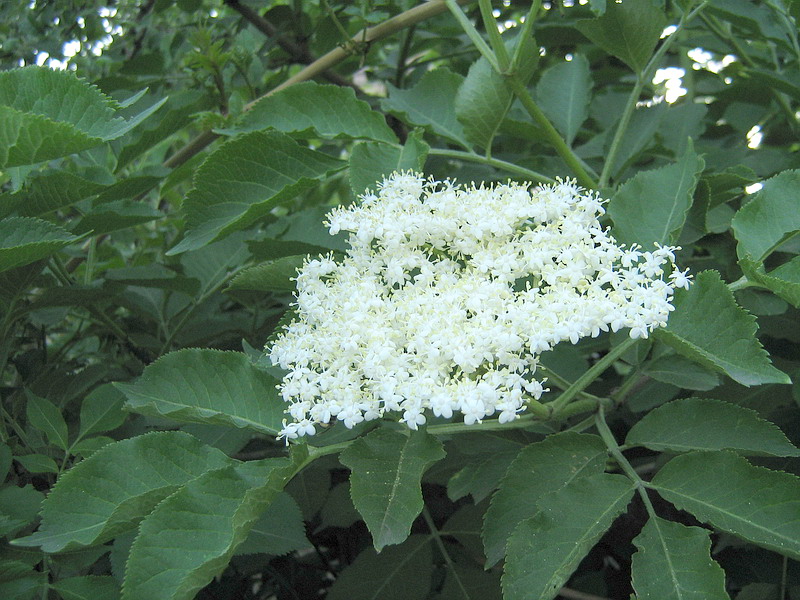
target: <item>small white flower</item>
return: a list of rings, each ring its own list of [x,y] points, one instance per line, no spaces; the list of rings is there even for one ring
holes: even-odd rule
[[[426,423],[428,409],[437,417],[461,416],[467,425],[497,414],[502,423],[516,420],[530,398],[538,400],[546,390],[536,376],[538,356],[563,340],[577,343],[581,338],[628,327],[632,338],[647,338],[652,330],[666,324],[674,288],[690,286],[690,275],[674,267],[674,247],[657,245],[651,252],[634,245],[626,250],[600,224],[603,200],[570,181],[534,188],[516,184],[462,187],[408,173],[395,173],[353,206],[335,209],[326,217],[331,234],[349,232],[349,250],[338,264],[331,255],[308,260],[297,274],[296,310],[298,315],[267,351],[273,363],[288,371],[279,388],[293,422],[285,422],[279,437],[287,441],[315,433],[315,425],[325,425],[335,418],[349,427],[393,413],[412,430]]]

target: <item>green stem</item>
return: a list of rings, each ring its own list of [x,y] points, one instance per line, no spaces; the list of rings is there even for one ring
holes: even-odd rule
[[[760,287],[758,283],[750,280],[744,275],[741,278],[734,282],[727,284],[729,289],[732,291],[736,291],[747,288],[752,287]]]
[[[674,32],[664,40],[642,71],[638,73],[635,85],[629,96],[611,143],[599,181],[599,187],[603,188],[608,186],[614,164],[621,145],[622,140],[626,132],[636,105],[645,82],[652,80],[653,75],[661,60],[678,36],[683,27],[707,5],[707,0],[690,12],[683,14]]]
[[[595,416],[595,424],[601,437],[605,443],[610,453],[625,474],[633,481],[649,515],[653,519],[657,518],[654,508],[646,490],[646,484],[624,456],[606,422],[602,404]]]
[[[543,365],[539,364],[536,371],[540,371],[546,377],[548,382],[552,382],[555,386],[564,391],[570,388],[573,384],[573,383]],[[586,392],[582,392],[578,395],[585,399],[597,401],[601,398]]]
[[[597,410],[599,406],[611,405],[612,401],[607,398],[596,398],[594,399],[585,399],[572,402],[559,411],[553,413],[553,419],[563,420],[585,412],[593,412]]]
[[[557,398],[551,404],[554,414],[560,414],[564,407],[568,404],[581,392],[596,379],[623,354],[638,341],[634,339],[628,338],[611,350],[580,377],[566,390]]]
[[[491,0],[479,0],[479,6],[484,26],[489,38],[494,54],[499,72],[504,73],[508,71],[510,63],[509,55],[503,42],[492,11]]]
[[[462,422],[457,422],[428,426],[425,431],[433,435],[445,435],[480,432],[487,431],[499,431],[520,429],[541,421],[532,414],[527,414],[513,421],[506,423],[500,423],[496,420],[492,420],[478,425],[467,425]]]
[[[459,159],[471,162],[480,163],[520,175],[530,180],[543,183],[554,184],[555,180],[537,172],[500,159],[492,158],[470,152],[446,149],[441,149],[431,148],[428,155],[441,156]]]
[[[430,531],[431,536],[439,549],[452,575],[465,598],[469,599],[471,595],[461,580],[455,568],[454,563],[441,538],[441,535],[435,524],[427,506],[423,506],[422,515]]]
[[[520,41],[515,48],[510,70],[515,73],[522,61],[523,55],[523,49],[527,46],[522,41],[529,39],[533,24],[541,6],[541,0],[533,0],[524,24],[518,38]]]
[[[457,20],[464,31],[481,54],[488,61],[495,71],[500,72],[495,55],[491,48],[487,45],[480,34],[455,0],[445,0],[446,6]]]
[[[511,88],[519,99],[525,109],[535,122],[541,127],[546,138],[575,175],[581,185],[590,189],[596,189],[598,185],[584,167],[580,160],[569,147],[535,102],[525,86],[517,76],[513,74],[506,77]]]

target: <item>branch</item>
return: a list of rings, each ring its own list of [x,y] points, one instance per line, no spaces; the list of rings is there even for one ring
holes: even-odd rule
[[[424,3],[393,17],[382,23],[358,33],[351,38],[354,45],[378,41],[400,31],[444,12],[447,8],[444,0],[429,0]],[[258,101],[294,84],[314,78],[347,59],[352,53],[345,48],[340,46],[327,53],[284,82],[244,107],[247,111]],[[163,167],[174,168],[186,162],[220,136],[210,131],[206,131],[198,135],[186,145],[164,162]],[[457,0],[463,3],[471,0]]]
[[[309,53],[307,49],[291,41],[280,35],[278,29],[249,6],[241,4],[240,0],[224,0],[224,4],[236,11],[246,20],[266,36],[272,39],[297,62],[307,64],[314,62],[313,56]],[[325,72],[321,75],[332,83],[337,85],[355,87],[353,84],[335,73],[329,72]]]

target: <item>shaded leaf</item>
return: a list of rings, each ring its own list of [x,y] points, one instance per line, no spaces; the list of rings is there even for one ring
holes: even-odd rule
[[[601,473],[575,479],[560,489],[540,499],[538,503],[539,511],[532,517],[521,522],[515,529],[508,542],[507,556],[502,581],[505,600],[549,600],[555,597],[583,558],[611,525],[615,518],[623,512],[633,496],[634,484],[624,476]]]
[[[51,402],[34,394],[30,390],[26,390],[26,413],[29,423],[34,427],[45,434],[50,444],[58,447],[65,451],[68,447],[68,434],[67,425],[61,413],[60,409]]]
[[[12,535],[22,528],[34,522],[38,514],[44,495],[30,485],[19,487],[12,485],[0,487],[0,536],[8,536]]]
[[[304,263],[307,255],[295,255],[272,260],[240,271],[229,283],[227,290],[286,291],[293,291],[297,286],[293,280],[297,276],[298,270]]]
[[[675,311],[671,314],[666,328],[657,329],[653,334],[681,354],[703,365],[724,373],[743,385],[749,386],[767,383],[791,383],[788,376],[772,366],[768,355],[756,338],[757,325],[754,318],[737,305],[732,293],[722,281],[717,271],[705,271],[698,274],[695,282],[688,291],[680,290],[676,292],[674,300]]]
[[[633,541],[638,550],[632,557],[632,583],[639,600],[729,600],[725,590],[725,576],[723,570],[710,556],[711,541],[707,530],[698,527],[688,526],[651,516],[642,531]]]
[[[94,236],[131,227],[161,218],[165,215],[158,210],[141,202],[136,202],[129,200],[118,200],[98,205],[83,215],[77,222],[72,231],[76,234],[86,233],[91,231]]]
[[[433,567],[429,536],[416,535],[411,537],[401,545],[387,548],[379,554],[368,548],[358,555],[355,561],[341,572],[328,591],[327,600],[424,600],[429,594]]]
[[[751,465],[741,456],[729,451],[695,452],[675,457],[657,473],[650,486],[678,508],[690,512],[700,520],[759,545],[795,559],[800,559],[800,479],[793,475]]]
[[[767,273],[762,266],[757,265],[748,258],[744,258],[739,261],[748,279],[757,282],[796,307],[800,307],[800,257],[794,257],[793,259]]]
[[[207,349],[184,349],[165,355],[147,367],[135,383],[116,383],[115,385],[127,398],[126,408],[142,414],[167,417],[178,421],[226,425],[251,429],[275,437],[283,427],[281,422],[284,417],[284,404],[275,388],[278,382],[271,376],[252,365],[245,354]]]
[[[59,593],[64,600],[117,600],[120,596],[120,590],[118,582],[112,576],[79,576],[60,580],[50,586]]]
[[[239,118],[231,128],[221,131],[228,134],[246,132],[270,128],[287,133],[310,134],[316,137],[333,138],[341,137],[357,139],[368,139],[390,143],[397,143],[397,138],[386,123],[383,115],[375,111],[364,101],[357,99],[353,89],[335,85],[325,85],[309,81],[293,85],[261,99]]]
[[[227,142],[214,151],[197,170],[194,179],[194,187],[183,202],[182,208],[186,218],[187,229],[184,238],[167,253],[176,254],[198,248],[238,230],[248,227],[267,214],[274,206],[305,191],[344,166],[342,162],[325,154],[300,146],[287,135],[276,131],[247,133]]]
[[[755,410],[714,399],[694,398],[685,398],[672,401],[653,410],[632,427],[626,438],[626,445],[644,446],[652,450],[662,451],[685,452],[695,450],[712,450],[731,449],[746,455],[800,456],[800,450],[793,446],[780,429],[770,422],[760,418]]]
[[[680,355],[668,354],[647,363],[642,370],[644,374],[658,381],[671,384],[682,388],[705,391],[712,389],[720,384],[720,378],[718,374],[710,371],[704,367]]]
[[[517,455],[517,450],[504,450],[506,451],[492,452],[476,457],[451,477],[447,485],[448,498],[455,501],[467,495],[472,495],[474,502],[480,502],[485,498],[496,488]]]
[[[125,396],[111,384],[104,384],[92,391],[82,402],[80,412],[80,423],[79,438],[83,438],[88,436],[113,430],[120,426],[127,419],[127,414],[122,410]]]
[[[246,539],[236,550],[236,554],[243,554],[264,553],[272,555],[282,555],[297,550],[310,547],[310,543],[306,537],[303,519],[300,509],[297,504],[288,493],[279,493],[253,525]]]
[[[491,502],[484,519],[483,536],[487,559],[487,568],[503,558],[509,537],[520,523],[537,513],[536,501],[545,495],[561,488],[573,480],[604,472],[607,455],[606,446],[598,436],[566,432],[548,436],[544,441],[532,444],[523,449],[511,464]]]
[[[385,546],[403,542],[409,535],[412,523],[422,510],[423,504],[420,482],[424,471],[433,463],[443,458],[445,454],[440,442],[433,437],[421,431],[407,435],[386,429],[377,429],[358,439],[341,453],[340,461],[351,470],[350,480],[353,503],[366,522],[372,536],[375,548],[378,552]]]
[[[58,467],[55,462],[51,457],[41,454],[30,454],[28,455],[15,456],[14,460],[20,464],[28,471],[35,474],[40,473],[58,473],[59,471]]]
[[[31,536],[14,540],[14,544],[25,546],[40,546],[44,552],[56,552],[104,543],[118,534],[129,530],[158,503],[185,483],[210,469],[217,469],[227,464],[230,459],[218,450],[200,444],[195,438],[180,432],[156,432],[109,444],[76,465],[60,477],[43,503],[40,529]]]

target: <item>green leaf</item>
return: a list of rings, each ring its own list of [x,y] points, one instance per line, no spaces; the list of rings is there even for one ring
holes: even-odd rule
[[[125,396],[111,384],[104,384],[92,391],[82,402],[80,412],[80,428],[78,438],[84,438],[88,436],[113,430],[122,425],[128,415],[123,410]]]
[[[64,600],[118,600],[120,597],[120,590],[119,585],[113,577],[109,576],[79,576],[60,580],[50,586],[58,592]]]
[[[384,546],[402,543],[409,536],[412,523],[422,510],[423,504],[420,482],[423,474],[430,465],[443,458],[445,454],[440,442],[433,437],[421,431],[407,435],[386,429],[377,429],[367,435],[358,439],[341,453],[340,461],[352,471],[350,477],[352,501],[364,520],[372,535],[374,548],[380,552]]]
[[[480,502],[494,490],[508,470],[518,452],[514,450],[507,450],[496,452],[490,452],[471,459],[465,466],[454,474],[448,482],[447,488],[448,496],[451,500],[455,501],[467,495],[472,495],[474,503]]]
[[[643,374],[658,381],[687,389],[706,391],[717,387],[720,383],[720,378],[717,373],[709,371],[704,367],[682,356],[673,354],[667,354],[647,363],[642,370]]]
[[[595,44],[624,62],[637,73],[641,73],[649,60],[667,23],[664,13],[649,0],[640,0],[632,2],[607,3],[605,14],[600,18],[577,21],[576,28]]]
[[[76,236],[56,225],[39,219],[23,217],[12,217],[0,221],[0,272],[23,265],[28,264],[47,257],[61,249],[81,239],[82,236]]]
[[[76,465],[60,477],[43,503],[40,530],[29,537],[17,539],[13,543],[22,546],[40,546],[44,552],[56,552],[104,543],[118,534],[129,530],[158,503],[185,483],[211,469],[219,469],[231,460],[221,452],[199,443],[195,438],[180,432],[156,432],[109,444]]]
[[[182,241],[167,253],[176,254],[201,247],[234,232],[248,227],[269,213],[273,207],[316,185],[318,181],[341,169],[345,164],[325,154],[300,146],[286,134],[274,131],[248,133],[227,142],[214,151],[197,170],[194,179],[194,187],[184,201],[182,208],[186,218],[187,231]]]
[[[4,481],[11,467],[12,461],[12,452],[10,448],[7,444],[0,442],[0,484]]]
[[[279,493],[252,527],[246,539],[236,550],[236,554],[245,554],[264,553],[272,555],[282,555],[297,550],[311,547],[310,543],[306,537],[303,519],[299,506],[288,493]]]
[[[19,216],[37,217],[68,206],[82,199],[96,194],[105,188],[105,186],[67,171],[54,171],[31,178],[26,184],[25,188],[14,194],[10,194],[5,197],[0,205],[0,214],[5,215],[15,211]]]
[[[456,115],[455,104],[459,88],[463,81],[463,77],[445,68],[440,68],[426,72],[413,88],[402,90],[388,84],[388,98],[381,100],[381,106],[383,110],[399,116],[412,125],[430,128],[433,132],[459,144],[469,150],[470,145],[465,136],[463,128]]]
[[[386,144],[371,142],[358,143],[353,148],[350,158],[350,178],[351,188],[356,195],[361,195],[368,189],[375,190],[378,183],[395,171],[409,170],[421,172],[427,158],[429,147],[422,139],[420,130],[410,133],[404,146],[391,146]]]
[[[688,291],[680,290],[676,292],[673,304],[675,309],[670,317],[666,328],[657,329],[654,334],[681,354],[703,365],[726,374],[741,384],[747,386],[769,383],[792,383],[787,375],[771,365],[768,355],[756,338],[757,327],[755,318],[739,307],[736,303],[732,293],[722,281],[717,271],[705,271],[698,274],[695,282]]]
[[[116,114],[119,105],[96,88],[79,79],[70,71],[31,66],[0,72],[0,167],[10,167],[41,162],[78,152],[123,135],[160,107],[164,99],[127,121]]]
[[[627,506],[634,493],[634,484],[624,476],[601,473],[575,479],[562,488],[538,500],[539,511],[532,517],[521,522],[516,528],[508,541],[507,555],[502,582],[505,600],[549,600],[555,597],[584,557]]]
[[[559,132],[563,135],[568,145],[572,144],[578,131],[588,116],[592,83],[588,60],[583,55],[577,54],[569,61],[558,63],[544,71],[536,87],[536,95],[539,106]]]
[[[229,283],[227,290],[286,291],[292,291],[297,287],[293,279],[297,276],[298,270],[306,260],[307,255],[295,255],[272,260],[240,271]]]
[[[126,566],[122,597],[126,600],[145,598],[152,600],[189,600],[216,575],[226,567],[237,546],[244,541],[259,516],[281,491],[287,480],[296,470],[296,466],[283,457],[237,464],[210,471],[189,481],[162,502],[142,520]]]
[[[695,452],[675,457],[657,473],[649,486],[680,509],[690,512],[701,521],[797,560],[800,556],[800,479],[794,475],[751,465],[744,458],[730,451]]]
[[[424,600],[429,596],[433,566],[430,544],[430,536],[414,535],[401,545],[387,548],[379,554],[369,548],[360,553],[353,563],[343,570],[329,589],[326,600]]]
[[[498,132],[514,99],[513,92],[506,82],[505,77],[496,71],[485,57],[480,57],[470,67],[468,74],[459,87],[455,101],[455,109],[458,120],[463,127],[465,137],[471,143],[485,149],[491,148],[492,141]],[[527,45],[522,54],[526,59],[516,72],[516,76],[526,84],[539,60],[538,49],[531,37],[522,38],[518,36],[506,43],[509,55],[513,55],[517,44],[521,42]]]
[[[536,501],[545,495],[562,488],[575,479],[604,472],[607,455],[606,446],[598,436],[565,432],[549,436],[541,442],[532,444],[523,449],[511,464],[491,502],[484,519],[483,536],[487,559],[487,569],[503,558],[509,537],[520,523],[537,513]]]
[[[274,437],[281,431],[285,405],[274,388],[278,382],[271,376],[253,366],[245,354],[207,349],[184,349],[165,355],[147,367],[137,381],[131,384],[115,383],[116,387],[127,397],[126,408],[142,414],[167,417],[178,421],[226,425],[251,429]]]
[[[91,209],[78,220],[72,231],[77,234],[85,233],[91,231],[94,236],[132,227],[164,217],[162,212],[144,203],[130,200],[118,200],[101,204]]]
[[[34,394],[30,390],[26,390],[26,413],[28,421],[32,426],[45,434],[50,444],[64,450],[68,449],[68,434],[67,425],[61,413],[60,409],[51,402]]]
[[[639,600],[729,600],[725,590],[725,575],[722,569],[710,556],[711,541],[707,530],[699,527],[688,526],[651,516],[641,532],[633,541],[639,551],[632,556],[632,583]]]
[[[432,600],[502,600],[502,593],[498,574],[484,570],[477,566],[455,563],[452,568],[448,568],[445,581],[440,594]]]
[[[780,429],[769,421],[761,419],[756,411],[744,407],[714,399],[686,398],[670,402],[655,409],[646,415],[630,429],[625,442],[627,446],[643,446],[656,451],[685,452],[695,450],[713,450],[730,449],[746,455],[800,456],[800,450],[793,446]]]
[[[269,128],[284,132],[316,137],[333,138],[367,139],[397,144],[397,138],[387,124],[382,114],[373,110],[366,102],[357,99],[353,89],[330,84],[324,85],[309,81],[293,85],[261,99],[239,118],[231,128],[222,130],[226,134],[247,132]]]
[[[764,286],[776,295],[790,303],[796,307],[800,307],[800,257],[796,257],[769,272],[765,271],[763,265],[758,265],[748,258],[741,258],[739,262],[748,280],[753,281]]]
[[[762,188],[751,201],[738,210],[732,221],[734,235],[738,241],[737,253],[740,258],[747,258],[759,265],[782,241],[787,235],[800,230],[800,213],[797,209],[798,198],[797,190],[800,185],[800,169],[783,172],[765,181]]]
[[[690,142],[685,153],[678,162],[658,169],[640,172],[622,186],[609,203],[609,214],[614,222],[613,236],[619,241],[628,245],[638,243],[648,250],[656,243],[667,246],[677,241],[692,203],[693,194],[704,165],[704,160],[696,155]]]
[[[59,471],[58,467],[55,462],[51,457],[41,454],[28,454],[30,455],[15,456],[14,459],[31,473],[58,473]]]
[[[35,521],[44,497],[41,492],[28,485],[21,487],[14,485],[0,486],[0,536],[11,536],[22,528]]]

